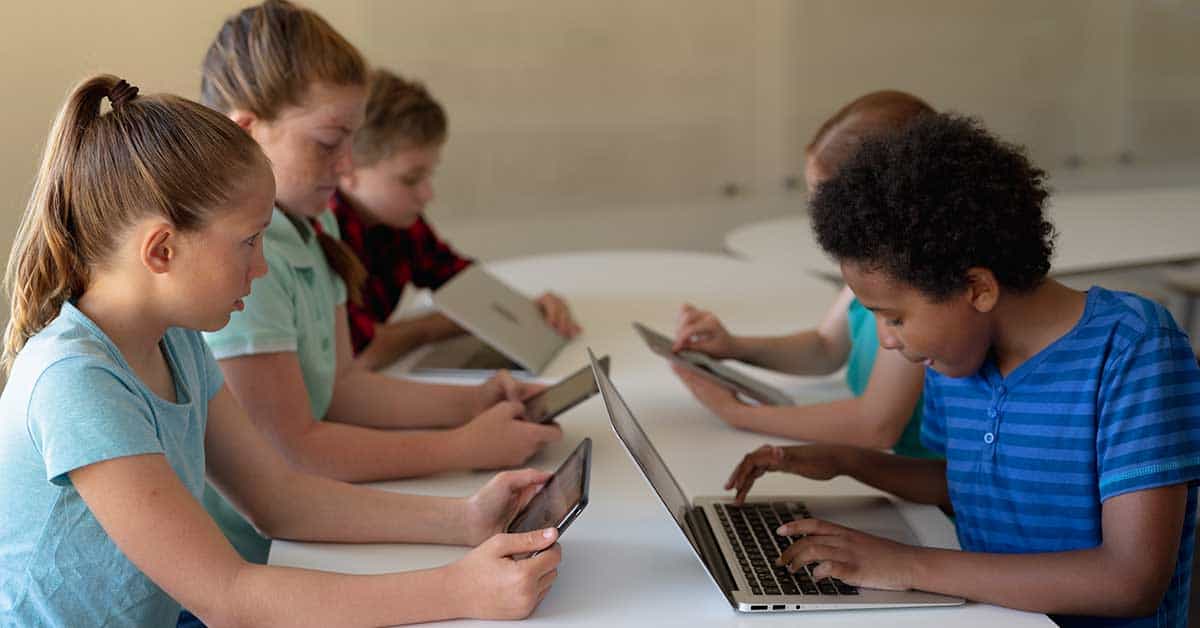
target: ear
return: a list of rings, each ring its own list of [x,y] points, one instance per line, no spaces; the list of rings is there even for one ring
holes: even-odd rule
[[[967,270],[967,295],[968,301],[975,310],[981,313],[990,312],[997,304],[1000,294],[1000,286],[991,270],[983,267],[972,267]]]
[[[146,234],[142,240],[139,252],[141,261],[145,267],[155,274],[162,274],[169,271],[177,253],[178,235],[173,226],[164,221],[155,224]]]
[[[233,109],[228,113],[228,117],[233,121],[241,128],[253,136],[254,132],[254,127],[260,123],[258,116],[249,110],[241,109]]]

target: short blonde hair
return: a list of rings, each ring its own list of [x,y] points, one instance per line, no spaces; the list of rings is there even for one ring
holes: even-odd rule
[[[364,123],[356,132],[353,142],[353,158],[356,166],[368,166],[390,157],[399,150],[412,147],[421,148],[444,143],[448,130],[448,121],[444,108],[431,95],[422,83],[404,78],[384,69],[375,69],[370,76]]]

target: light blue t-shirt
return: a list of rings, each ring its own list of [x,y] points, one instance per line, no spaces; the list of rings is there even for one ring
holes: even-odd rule
[[[47,327],[30,339],[18,356],[0,400],[0,514],[0,624],[27,626],[175,626],[180,606],[132,564],[107,535],[71,483],[68,473],[94,463],[138,454],[163,454],[190,493],[200,500],[205,484],[204,438],[209,400],[222,388],[222,375],[198,332],[171,328],[161,342],[175,383],[177,404],[156,396],[137,377],[105,333],[69,302]]]
[[[245,309],[232,314],[229,324],[218,332],[204,333],[204,338],[218,359],[265,353],[296,352],[313,416],[322,421],[332,400],[336,363],[335,313],[337,307],[346,301],[346,285],[328,264],[312,227],[303,220],[292,218],[277,208],[264,235],[264,253],[269,270],[266,276],[254,282],[251,295],[244,299]],[[211,487],[205,495],[205,505],[231,542],[246,560],[261,564],[266,562],[271,544]],[[331,212],[324,212],[318,220],[323,230],[336,238],[339,234],[337,221]]]

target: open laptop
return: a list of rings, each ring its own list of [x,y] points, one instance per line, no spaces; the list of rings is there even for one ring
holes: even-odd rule
[[[884,591],[851,586],[834,579],[815,580],[807,567],[792,575],[773,562],[794,538],[777,536],[773,531],[781,524],[799,517],[821,518],[904,543],[915,544],[917,538],[890,500],[883,497],[763,497],[749,500],[737,508],[730,497],[698,497],[691,503],[590,350],[593,373],[615,432],[688,541],[700,561],[733,608],[746,612],[763,612],[886,608],[890,607],[947,606],[962,604],[964,599],[914,591]]]
[[[541,372],[567,341],[545,322],[536,303],[511,288],[475,264],[460,272],[432,295],[432,303],[445,315],[470,333],[439,344],[414,364],[414,370],[492,370],[504,368],[537,374]]]

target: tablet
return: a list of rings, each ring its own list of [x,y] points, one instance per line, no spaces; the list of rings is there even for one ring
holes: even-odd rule
[[[508,526],[507,533],[521,533],[555,526],[560,536],[587,505],[591,460],[591,438],[585,438],[555,472],[550,479]]]
[[[559,415],[591,397],[598,392],[590,366],[585,366],[571,375],[524,401],[525,409],[522,418],[528,421],[547,424]],[[603,356],[598,362],[603,371],[607,374],[609,370],[609,356]]]
[[[777,389],[726,366],[719,361],[697,351],[685,350],[678,352],[672,351],[673,342],[669,338],[637,322],[632,325],[652,351],[677,363],[759,404],[775,406],[795,405],[793,401],[786,395]]]

